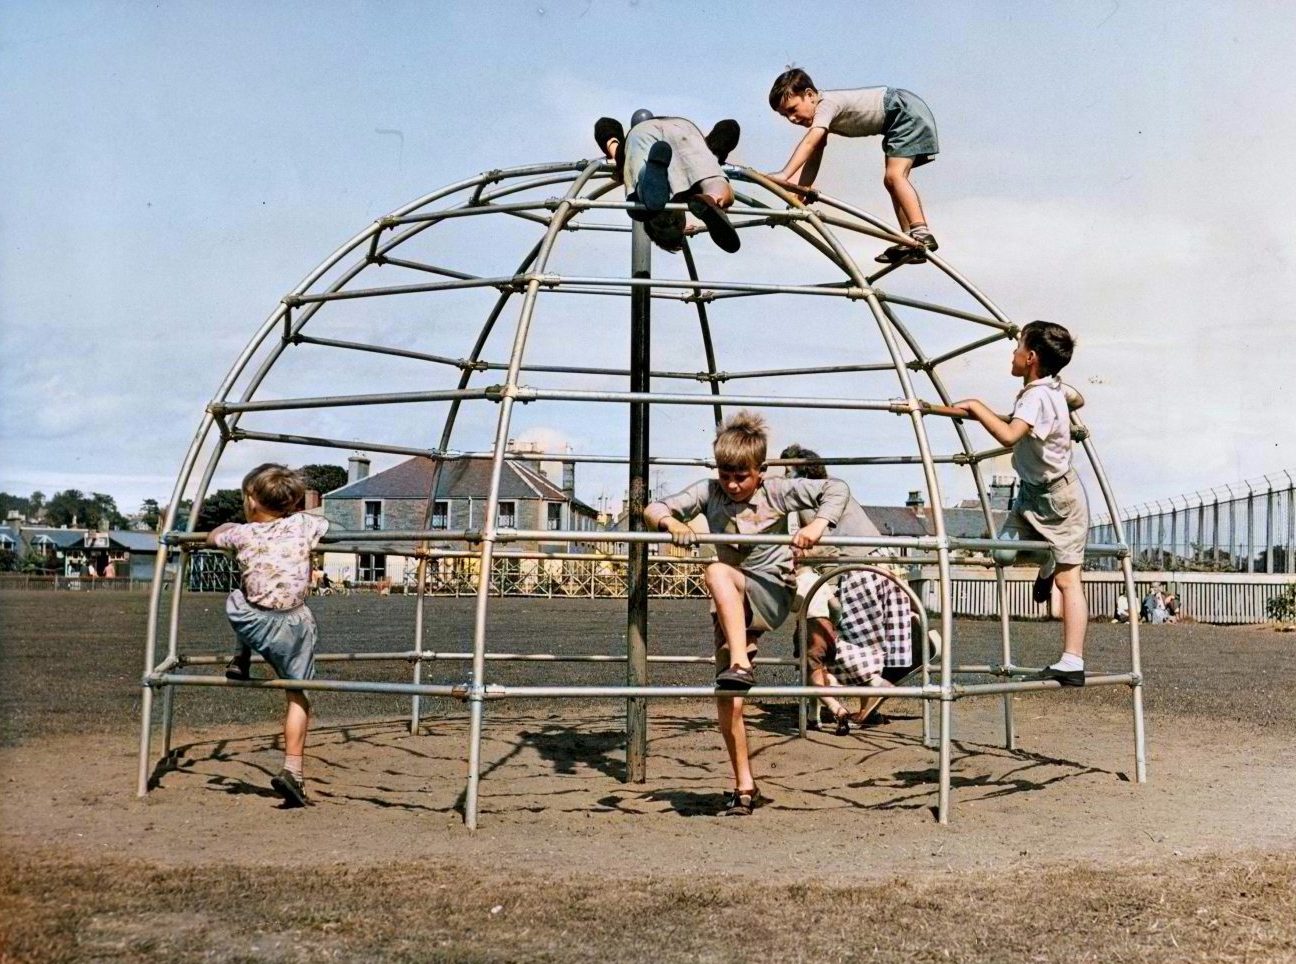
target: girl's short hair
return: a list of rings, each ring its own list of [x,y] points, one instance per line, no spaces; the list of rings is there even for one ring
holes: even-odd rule
[[[251,471],[243,478],[242,489],[244,494],[252,497],[256,503],[269,511],[285,515],[298,510],[304,505],[305,485],[300,475],[282,464],[264,463]]]
[[[762,416],[752,410],[740,410],[723,424],[714,441],[714,453],[718,469],[730,470],[753,469],[763,466],[766,460],[767,440],[766,422]]]
[[[781,74],[777,77],[769,93],[769,101],[771,108],[777,112],[781,111],[784,100],[790,95],[801,94],[809,90],[817,90],[815,84],[806,72],[800,68],[792,67]]]
[[[795,459],[804,460],[804,464],[785,466],[793,477],[812,479],[824,479],[828,478],[826,466],[822,462],[821,457],[817,452],[804,448],[797,444],[791,444],[780,453],[780,459]]]

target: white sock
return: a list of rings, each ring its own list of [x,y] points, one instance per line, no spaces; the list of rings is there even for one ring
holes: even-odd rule
[[[303,757],[300,755],[291,755],[285,754],[284,763],[284,768],[300,781],[303,779]]]
[[[1061,671],[1082,671],[1084,668],[1084,661],[1082,657],[1069,653],[1064,653],[1060,659],[1049,668]]]

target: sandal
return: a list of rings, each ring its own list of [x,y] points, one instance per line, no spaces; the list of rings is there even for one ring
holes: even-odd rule
[[[834,733],[838,736],[848,736],[850,733],[850,724],[851,714],[844,707],[835,713],[835,717],[836,727]]]
[[[721,816],[750,816],[755,808],[763,804],[765,800],[761,794],[758,787],[754,786],[751,790],[747,791],[736,789],[730,791],[723,797]]]
[[[717,689],[726,690],[747,690],[756,685],[755,673],[752,668],[733,665],[718,673],[715,680]]]

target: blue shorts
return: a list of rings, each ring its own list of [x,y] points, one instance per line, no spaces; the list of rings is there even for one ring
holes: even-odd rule
[[[239,642],[264,658],[281,679],[307,680],[314,677],[314,653],[317,641],[317,629],[313,615],[305,605],[285,611],[262,609],[249,603],[241,590],[236,589],[227,597],[226,614]]]
[[[934,117],[930,109],[922,99],[912,92],[896,88],[888,88],[884,99],[885,123],[883,134],[883,153],[889,157],[911,157],[915,168],[933,160],[939,151],[939,145]]]

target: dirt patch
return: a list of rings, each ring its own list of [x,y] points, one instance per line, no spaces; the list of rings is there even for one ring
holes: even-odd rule
[[[267,786],[277,763],[277,695],[182,690],[177,700],[177,764],[144,801],[134,797],[142,599],[11,593],[0,595],[0,701],[7,745],[0,753],[1,959],[27,960],[300,960],[737,960],[771,952],[795,960],[1296,960],[1291,880],[1296,869],[1296,830],[1287,818],[1296,789],[1290,636],[1202,626],[1149,627],[1147,638],[1149,783],[1135,785],[1128,690],[1111,688],[1017,699],[1017,748],[1004,749],[999,698],[957,704],[952,826],[936,825],[936,753],[923,747],[916,703],[894,703],[884,723],[842,738],[822,732],[798,739],[790,703],[751,712],[755,770],[771,803],[746,820],[712,816],[728,778],[723,751],[706,701],[653,702],[648,783],[623,784],[623,726],[616,702],[487,704],[479,831],[461,826],[468,721],[459,704],[432,702],[419,734],[408,733],[407,700],[321,695],[306,768],[315,807],[285,812]],[[624,630],[624,603],[500,601],[500,648],[551,650],[555,641],[585,652],[615,651]],[[408,600],[321,600],[331,649],[408,647]],[[655,651],[698,652],[707,616],[697,604],[657,604],[653,624]],[[195,597],[181,616],[191,648],[219,651],[227,642],[217,597]],[[621,669],[568,664],[556,668],[493,667],[498,679],[615,681]],[[462,648],[471,604],[452,600],[435,605],[436,648]],[[1021,662],[1044,656],[1056,645],[1057,625],[1016,625]],[[1121,668],[1121,628],[1095,624],[1089,657],[1097,666]],[[996,625],[960,623],[960,656],[996,651]],[[706,670],[659,666],[656,679],[698,682]],[[462,677],[463,665],[446,662],[427,674]],[[408,678],[399,663],[381,678]],[[787,652],[783,635],[766,650]]]

